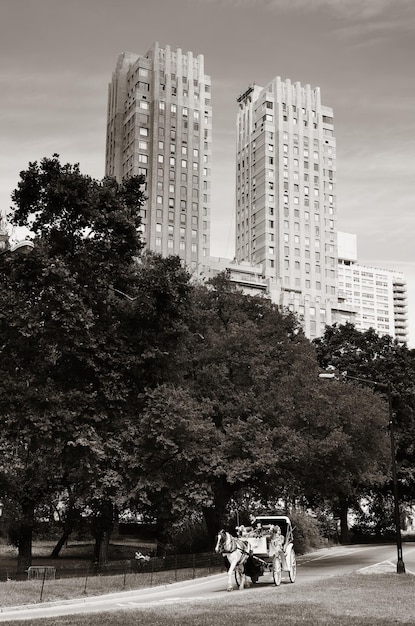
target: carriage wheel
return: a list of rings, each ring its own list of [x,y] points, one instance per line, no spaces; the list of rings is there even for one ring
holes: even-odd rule
[[[272,565],[272,572],[275,585],[278,586],[281,584],[281,562],[279,556],[277,556],[279,555],[275,556]]]
[[[296,578],[296,558],[294,550],[292,550],[291,555],[291,565],[289,571],[289,578],[291,583],[294,583]]]

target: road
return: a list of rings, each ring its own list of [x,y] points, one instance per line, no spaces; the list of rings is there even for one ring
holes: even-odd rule
[[[56,617],[66,615],[84,613],[95,613],[139,606],[158,606],[162,603],[174,603],[192,600],[215,599],[219,600],[222,595],[226,595],[227,575],[224,573],[194,580],[157,587],[69,601],[60,604],[52,603],[27,607],[5,608],[0,610],[0,622],[26,619]],[[360,546],[355,545],[329,548],[298,557],[297,577],[295,585],[304,585],[332,576],[349,574],[358,570],[369,573],[382,571],[389,572],[396,572],[396,547],[390,545]],[[415,544],[407,544],[404,548],[404,560],[407,573],[415,574]],[[270,574],[265,574],[255,587],[263,587],[273,584]],[[278,592],[283,591],[284,586],[292,586],[284,580]]]

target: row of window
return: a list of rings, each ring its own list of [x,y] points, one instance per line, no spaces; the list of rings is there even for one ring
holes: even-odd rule
[[[180,240],[179,245],[179,250],[181,251],[185,251],[186,249],[186,242]],[[162,238],[160,237],[156,237],[155,239],[155,243],[156,247],[160,247],[161,249],[162,243]],[[167,246],[170,250],[174,248],[174,240],[172,239],[168,239],[167,242]],[[197,253],[197,244],[192,242],[191,247],[191,252],[193,253]],[[204,256],[206,255],[204,251]]]

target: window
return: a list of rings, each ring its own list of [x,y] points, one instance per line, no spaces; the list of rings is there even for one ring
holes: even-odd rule
[[[148,148],[148,142],[143,140],[140,140],[139,143],[139,149],[142,150],[147,150]]]
[[[139,130],[139,135],[147,137],[149,136],[149,130],[148,128],[140,127]]]
[[[140,154],[138,156],[138,161],[141,163],[148,163],[148,155]]]

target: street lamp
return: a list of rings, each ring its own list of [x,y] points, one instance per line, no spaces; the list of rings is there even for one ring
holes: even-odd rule
[[[396,452],[394,426],[395,426],[394,417],[392,407],[392,387],[390,382],[382,383],[369,379],[356,377],[347,375],[347,372],[342,372],[339,377],[358,381],[384,389],[388,400],[389,427],[391,452],[392,470],[393,495],[394,501],[394,514],[396,533],[397,559],[397,573],[405,573],[405,567],[403,559],[399,504],[396,459]],[[331,379],[338,378],[331,366],[330,371],[319,374],[319,378]]]

